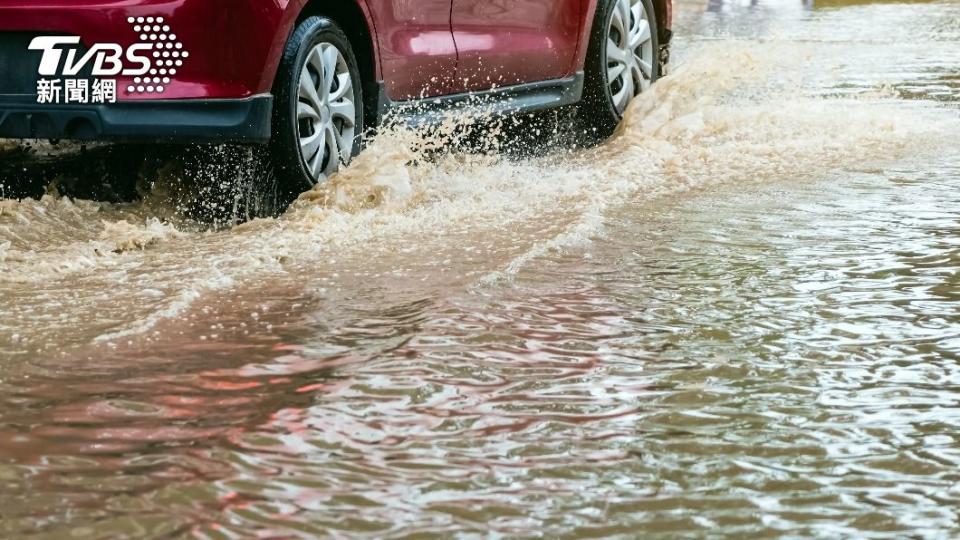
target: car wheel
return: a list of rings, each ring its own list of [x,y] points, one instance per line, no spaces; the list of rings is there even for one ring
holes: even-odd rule
[[[310,17],[299,24],[289,39],[283,55],[276,83],[271,154],[278,179],[287,190],[297,194],[326,179],[359,152],[364,127],[362,86],[357,61],[348,38],[333,21],[320,17]]]
[[[603,140],[613,133],[634,97],[649,88],[660,76],[658,56],[659,44],[657,23],[651,0],[602,0],[598,7],[592,31],[585,68],[585,83],[584,94],[578,113],[582,129],[589,140]]]

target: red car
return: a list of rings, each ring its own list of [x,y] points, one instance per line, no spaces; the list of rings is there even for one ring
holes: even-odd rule
[[[0,0],[0,138],[61,139],[187,143],[254,143],[268,145],[281,178],[293,185],[307,186],[328,176],[360,150],[362,135],[390,111],[417,101],[416,115],[428,115],[432,109],[454,107],[478,96],[505,114],[579,104],[580,117],[601,134],[611,133],[632,98],[657,80],[669,56],[672,0]]]

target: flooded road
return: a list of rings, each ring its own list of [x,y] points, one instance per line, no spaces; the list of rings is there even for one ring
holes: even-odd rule
[[[679,4],[674,73],[633,104],[617,137],[598,148],[526,160],[459,154],[422,161],[415,133],[387,133],[329,186],[303,196],[286,215],[221,231],[204,231],[176,217],[160,185],[140,204],[116,205],[58,198],[0,202],[0,536],[61,538],[166,537],[512,537],[681,536],[951,537],[960,534],[960,72],[960,3],[831,3],[813,8],[798,1],[720,2]]]

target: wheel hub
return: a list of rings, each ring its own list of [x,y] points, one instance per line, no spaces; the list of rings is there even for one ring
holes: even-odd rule
[[[298,83],[297,123],[301,157],[306,168],[314,182],[322,181],[339,169],[340,165],[349,163],[352,156],[356,132],[356,110],[353,81],[344,54],[332,43],[321,43],[314,46],[307,55]]]
[[[652,81],[653,69],[655,60],[652,31],[647,11],[642,0],[616,0],[607,28],[607,80],[614,106],[618,114],[622,115],[633,97],[649,88]]]

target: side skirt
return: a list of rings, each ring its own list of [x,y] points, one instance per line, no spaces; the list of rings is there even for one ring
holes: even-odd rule
[[[379,97],[376,118],[378,125],[396,118],[412,126],[437,124],[452,113],[462,111],[473,113],[497,115],[510,115],[535,112],[575,104],[581,100],[584,86],[584,75],[581,71],[567,78],[496,88],[484,91],[471,92],[406,101],[392,101],[387,94],[383,81],[376,83]]]

